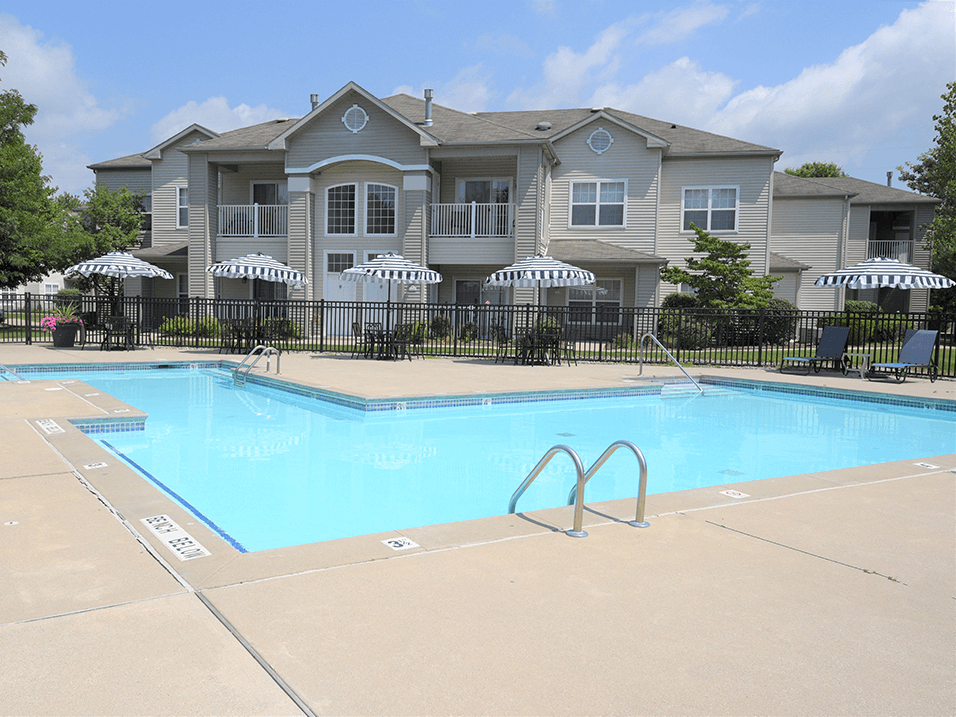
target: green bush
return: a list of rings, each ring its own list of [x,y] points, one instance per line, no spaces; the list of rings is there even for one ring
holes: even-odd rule
[[[627,332],[619,332],[612,340],[610,344],[612,348],[621,349],[626,349],[631,348],[634,344],[631,334]]]
[[[289,340],[297,340],[302,338],[302,329],[296,322],[290,319],[281,317],[271,317],[266,319],[262,323],[262,330],[263,336],[270,339]]]
[[[683,293],[673,293],[666,296],[661,303],[661,308],[699,308],[700,304],[696,295]]]
[[[430,323],[430,331],[432,336],[440,339],[445,338],[450,335],[452,323],[450,318],[446,315],[443,314],[434,316]]]
[[[165,335],[182,337],[187,336],[192,336],[208,338],[218,336],[220,331],[220,325],[218,320],[214,318],[205,318],[198,321],[182,316],[176,317],[166,317],[160,326],[160,332]]]
[[[774,298],[766,308],[764,315],[763,338],[765,343],[774,344],[785,344],[795,337],[798,315],[798,307],[783,298]]]
[[[462,324],[460,331],[460,338],[465,341],[470,341],[476,339],[479,335],[479,327],[477,323],[473,321],[469,321]]]
[[[845,310],[854,313],[879,313],[880,310],[878,304],[872,302],[856,300],[845,300]]]

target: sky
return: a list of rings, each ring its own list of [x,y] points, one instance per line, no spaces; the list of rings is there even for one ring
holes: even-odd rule
[[[38,109],[34,124],[25,129],[26,139],[42,153],[44,170],[58,190],[78,194],[95,182],[89,164],[146,151],[194,122],[220,132],[280,117],[300,117],[309,111],[312,92],[325,99],[352,80],[379,98],[402,92],[421,97],[425,88],[435,89],[435,103],[463,111],[497,111],[581,107],[610,107],[780,149],[779,171],[811,161],[836,162],[851,176],[883,184],[892,170],[894,186],[902,187],[896,168],[932,148],[935,136],[933,115],[941,112],[946,83],[956,80],[956,0],[688,0],[488,0],[478,3],[455,0],[368,0],[349,2],[287,0],[283,3],[166,0],[161,3],[35,1],[0,10],[0,48],[9,58],[0,71],[0,91],[15,89]]]

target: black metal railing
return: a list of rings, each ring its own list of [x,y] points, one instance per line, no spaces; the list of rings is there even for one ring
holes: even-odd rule
[[[896,361],[907,329],[937,329],[940,333],[933,357],[941,376],[956,377],[956,347],[953,342],[956,316],[933,313],[886,314],[837,311],[726,310],[611,307],[584,308],[525,305],[484,305],[474,306],[383,302],[222,300],[198,298],[92,297],[71,298],[33,294],[3,295],[0,308],[4,315],[0,328],[0,343],[50,344],[53,336],[41,327],[41,319],[72,302],[85,323],[85,344],[99,348],[106,336],[108,316],[126,316],[133,327],[133,345],[183,347],[218,350],[242,350],[250,341],[265,341],[286,351],[352,352],[368,323],[376,322],[389,329],[404,325],[404,334],[411,337],[417,355],[492,358],[500,354],[501,340],[517,342],[524,335],[545,329],[559,332],[578,361],[639,362],[641,335],[652,332],[675,358],[684,366],[776,366],[787,356],[811,356],[825,325],[850,326],[849,351],[870,353],[872,363]],[[668,357],[655,345],[645,345],[645,363],[666,363]],[[241,327],[245,343],[236,341],[236,327]]]

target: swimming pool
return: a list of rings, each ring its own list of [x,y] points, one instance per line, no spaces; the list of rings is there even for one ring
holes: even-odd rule
[[[170,368],[148,371],[66,370],[61,372],[18,370],[24,378],[69,378],[83,381],[149,413],[144,430],[93,435],[241,549],[255,551],[351,536],[504,514],[512,492],[550,446],[563,442],[576,450],[587,468],[614,439],[636,442],[648,459],[650,494],[956,452],[956,412],[907,400],[911,405],[840,400],[831,396],[729,388],[719,394],[662,396],[653,388],[610,391],[602,398],[580,398],[580,393],[555,393],[527,403],[528,396],[423,401],[420,409],[396,402],[360,407],[331,394],[325,402],[253,381],[239,389],[223,368]],[[637,495],[637,464],[630,452],[618,451],[586,488],[587,503]],[[559,455],[519,500],[519,512],[563,505],[575,477],[569,461]]]

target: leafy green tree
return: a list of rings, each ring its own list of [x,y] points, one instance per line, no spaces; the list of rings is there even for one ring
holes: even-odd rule
[[[689,239],[694,245],[694,252],[706,254],[703,258],[687,258],[686,268],[668,267],[661,271],[661,278],[673,284],[684,283],[695,289],[700,306],[710,308],[759,308],[769,306],[774,298],[771,287],[780,277],[755,276],[746,255],[752,245],[720,239],[692,224],[696,237]]]
[[[808,178],[823,177],[844,177],[849,176],[844,173],[843,168],[832,162],[808,162],[797,168],[786,168],[785,172],[791,175]]]
[[[0,91],[0,287],[11,288],[27,282],[37,280],[45,274],[45,257],[61,226],[62,212],[54,197],[56,189],[50,186],[47,177],[43,176],[41,156],[35,148],[26,143],[22,128],[32,123],[37,110],[36,106],[25,102],[17,90]],[[7,56],[0,50],[0,66],[7,64]]]
[[[933,221],[924,227],[926,231],[925,238],[927,248],[931,250],[933,270],[956,280],[956,82],[949,82],[945,93],[941,96],[944,101],[943,113],[933,117],[937,134],[934,147],[919,156],[919,162],[907,164],[898,168],[901,178],[914,191],[940,199]],[[947,310],[956,312],[956,288],[932,292],[933,303]]]

